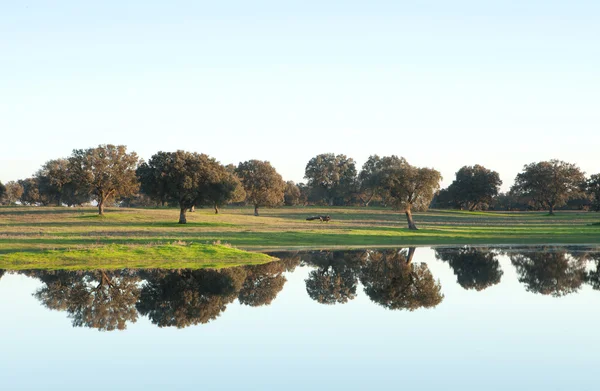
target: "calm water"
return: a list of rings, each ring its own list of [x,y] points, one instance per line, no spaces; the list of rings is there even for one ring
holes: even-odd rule
[[[600,291],[600,250],[580,247],[502,249],[460,248],[373,250],[338,252],[276,253],[282,262],[259,266],[212,271],[166,270],[69,272],[63,271],[0,271],[0,333],[2,337],[0,360],[0,389],[114,390],[191,389],[226,390],[360,390],[384,389],[431,390],[597,390],[600,386],[595,374],[600,363]]]

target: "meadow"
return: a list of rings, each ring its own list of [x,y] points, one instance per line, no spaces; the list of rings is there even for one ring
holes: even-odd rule
[[[414,214],[419,231],[407,230],[404,215],[386,208],[342,207],[285,207],[261,210],[261,216],[254,217],[252,208],[224,208],[218,216],[210,209],[199,209],[193,213],[188,213],[188,225],[177,224],[178,209],[139,209],[117,208],[107,209],[105,216],[99,216],[95,208],[41,207],[0,207],[0,269],[49,268],[65,268],[176,267],[223,267],[233,265],[268,262],[273,259],[259,252],[304,249],[427,246],[446,245],[600,244],[600,214],[592,212],[558,211],[553,217],[544,212],[476,212],[437,210]],[[328,214],[333,218],[331,222],[305,221],[306,217],[317,214]]]

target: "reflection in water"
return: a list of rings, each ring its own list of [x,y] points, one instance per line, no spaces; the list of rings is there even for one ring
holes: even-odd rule
[[[136,322],[138,315],[135,306],[140,294],[139,282],[140,280],[135,271],[104,271],[103,270],[87,272],[49,271],[32,271],[26,274],[40,279],[45,285],[33,295],[50,309],[67,311],[74,326],[82,326],[104,330],[125,329],[127,322]]]
[[[452,269],[457,277],[458,284],[465,289],[472,289],[480,291],[499,283],[503,274],[496,254],[488,249],[472,247],[462,247],[458,248],[441,248],[435,250],[437,259],[447,262]]]
[[[416,248],[405,250],[396,249],[380,251],[372,250],[339,252],[341,251],[315,252],[306,253],[303,258],[309,265],[316,266],[316,270],[311,271],[306,281],[306,288],[309,295],[313,300],[323,304],[343,304],[356,297],[358,281],[362,283],[365,292],[372,301],[388,309],[405,309],[411,311],[423,307],[427,308],[434,307],[443,300],[440,283],[435,281],[427,265],[423,263],[416,264],[412,262]]]
[[[509,254],[512,263],[516,268],[519,278],[519,282],[525,284],[527,291],[558,297],[577,292],[586,280],[587,275],[585,258],[572,256],[562,249],[554,249],[551,248],[533,252],[528,251],[513,254]]]
[[[415,249],[411,247],[408,252],[395,250],[377,251],[371,251],[367,253],[367,260],[361,271],[360,279],[366,294],[376,303],[388,309],[405,309],[411,311],[423,307],[427,308],[436,307],[444,298],[439,281],[435,281],[425,262],[416,264],[412,262]]]
[[[318,268],[310,272],[309,276],[306,280],[306,289],[309,296],[314,300],[323,304],[328,304],[345,303],[355,298],[358,284],[358,275],[360,271],[361,258],[358,252],[346,251],[324,251],[320,252],[312,252],[305,254],[304,260],[311,265]]]
[[[315,251],[291,253],[274,253],[281,261],[260,265],[214,270],[209,269],[90,271],[44,271],[34,270],[18,272],[40,280],[42,286],[33,294],[46,308],[66,312],[72,321],[73,326],[93,328],[105,331],[125,329],[128,324],[135,323],[140,315],[145,316],[156,326],[181,328],[213,321],[237,299],[239,304],[254,307],[269,306],[283,289],[286,282],[285,272],[293,272],[297,266],[310,267],[305,280],[306,291],[311,299],[322,304],[344,304],[356,298],[361,284],[365,294],[373,302],[387,309],[413,311],[418,309],[435,307],[443,301],[440,283],[432,274],[427,264],[415,261],[415,248],[403,249],[336,251]],[[540,248],[535,250],[507,250],[506,254],[515,268],[520,282],[524,284],[527,291],[558,297],[577,292],[585,282],[600,291],[600,253],[593,251],[584,252],[563,248]],[[481,291],[500,282],[503,275],[498,258],[504,251],[481,248],[462,247],[435,249],[435,258],[449,265],[453,271],[460,286],[465,289]],[[0,269],[0,278],[7,272]],[[588,262],[595,267],[585,268]]]

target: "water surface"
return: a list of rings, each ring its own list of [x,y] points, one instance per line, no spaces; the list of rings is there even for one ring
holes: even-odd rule
[[[600,252],[593,248],[563,247],[496,249],[463,247],[459,248],[329,251],[275,254],[283,261],[265,265],[216,270],[22,271],[0,271],[0,331],[3,338],[0,360],[0,389],[78,389],[216,389],[303,390],[308,389],[507,390],[595,390],[600,338],[598,331],[600,298]]]

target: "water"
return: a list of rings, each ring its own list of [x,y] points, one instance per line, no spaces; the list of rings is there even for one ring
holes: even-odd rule
[[[0,390],[78,390],[82,389],[173,390],[195,389],[226,390],[362,390],[366,389],[453,390],[595,390],[600,336],[597,330],[600,323],[600,275],[597,268],[600,250],[580,247],[500,249],[464,248],[336,252],[278,253],[281,263],[216,271],[129,270],[80,272],[50,271],[4,272],[0,280],[0,334],[2,338],[0,360]]]

